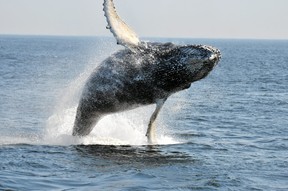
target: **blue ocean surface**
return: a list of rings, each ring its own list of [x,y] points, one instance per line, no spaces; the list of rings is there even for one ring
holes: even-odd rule
[[[123,47],[117,46],[113,38],[95,37],[20,36],[1,36],[0,37],[0,190],[148,190],[260,190],[288,191],[288,40],[235,40],[179,39],[147,39],[151,41],[170,42],[181,44],[205,44],[215,46],[222,51],[222,60],[207,78],[195,83],[187,90],[177,93],[169,98],[157,120],[158,145],[147,145],[145,134],[149,118],[155,106],[147,106],[105,117],[97,125],[89,137],[77,138],[71,136],[75,113],[81,89],[92,70],[104,59]]]

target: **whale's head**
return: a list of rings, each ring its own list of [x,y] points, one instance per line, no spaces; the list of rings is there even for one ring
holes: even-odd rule
[[[165,53],[161,55],[161,60],[158,65],[155,75],[158,81],[159,86],[165,90],[174,92],[190,87],[191,83],[202,79],[206,77],[213,69],[219,62],[221,58],[221,54],[219,50],[211,46],[203,45],[198,45],[172,46],[171,44],[171,49]]]
[[[183,66],[184,69],[188,69],[186,72],[189,77],[187,77],[191,82],[199,80],[207,76],[219,62],[221,58],[221,54],[219,50],[218,49],[211,46],[203,45],[189,45],[187,46],[183,46],[178,48],[178,55],[174,58],[177,60],[178,64]]]

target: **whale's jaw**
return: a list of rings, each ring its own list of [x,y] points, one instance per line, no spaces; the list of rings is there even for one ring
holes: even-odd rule
[[[206,77],[214,68],[219,62],[221,58],[221,55],[220,50],[211,46],[203,45],[189,45],[191,46],[187,46],[184,48],[185,50],[182,56],[186,59],[181,60],[186,63],[190,71],[190,77],[191,83],[197,81]]]

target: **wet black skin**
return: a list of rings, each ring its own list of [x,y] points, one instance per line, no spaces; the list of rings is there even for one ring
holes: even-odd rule
[[[155,120],[161,107],[169,96],[176,92],[189,88],[192,82],[205,78],[218,62],[220,58],[220,52],[216,49],[207,48],[199,45],[181,46],[175,45],[171,43],[164,44],[150,43],[134,51],[127,49],[121,50],[103,61],[92,73],[86,83],[78,106],[73,132],[73,136],[84,136],[89,134],[100,119],[104,116],[113,113],[132,109],[140,106],[158,103],[160,99],[162,103],[155,115],[151,117],[150,124]],[[213,54],[215,58],[211,59]]]

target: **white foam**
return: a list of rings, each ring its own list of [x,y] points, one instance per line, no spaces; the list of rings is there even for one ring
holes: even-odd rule
[[[41,139],[37,136],[31,136],[15,135],[8,135],[4,136],[1,136],[0,141],[0,145],[8,145],[25,144],[39,144],[40,140]]]
[[[88,145],[97,145],[95,144],[104,145],[144,145],[148,144],[147,139],[145,135],[150,115],[153,111],[154,107],[149,105],[148,107],[144,107],[125,112],[114,114],[107,116],[100,120],[98,124],[94,128],[90,135],[82,138],[77,138],[72,136],[72,129],[76,112],[76,107],[65,110],[61,113],[56,113],[51,116],[48,120],[44,140],[46,144],[67,145],[81,144]],[[157,144],[173,144],[180,143],[171,137],[166,135],[163,130],[163,127],[159,127]]]

